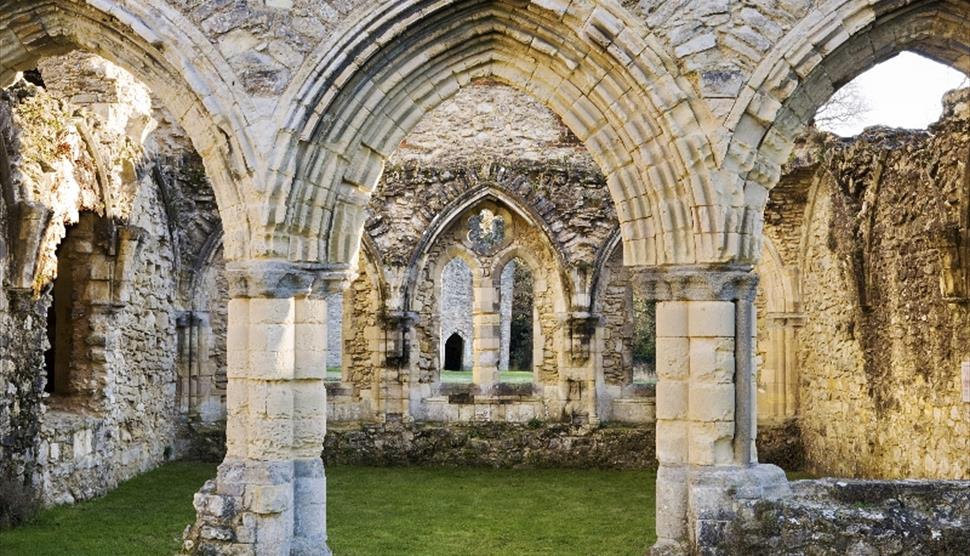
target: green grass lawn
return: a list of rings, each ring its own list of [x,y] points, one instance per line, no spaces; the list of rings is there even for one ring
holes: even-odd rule
[[[340,467],[328,468],[328,513],[330,544],[337,556],[402,555],[642,555],[655,538],[653,513],[655,473],[647,471],[447,469]],[[0,532],[0,552],[3,556],[166,555],[176,552],[183,528],[194,519],[191,496],[215,471],[212,464],[177,462],[138,477],[98,500],[44,511],[31,523],[18,529]]]
[[[499,373],[499,382],[508,383],[529,383],[533,381],[535,375],[530,371],[504,371]],[[455,371],[441,370],[441,381],[448,383],[472,383],[472,371]]]
[[[128,481],[104,497],[71,506],[62,506],[44,511],[32,522],[20,528],[0,532],[0,556],[40,556],[123,555],[128,556],[171,555],[180,547],[180,539],[184,527],[194,519],[192,497],[206,479],[214,477],[215,465],[190,462],[174,462]]]

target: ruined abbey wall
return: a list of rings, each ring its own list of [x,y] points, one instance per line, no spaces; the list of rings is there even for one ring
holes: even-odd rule
[[[767,214],[795,212],[787,207],[801,207],[804,217],[768,222],[765,235],[775,243],[784,265],[797,271],[798,341],[796,345],[798,421],[808,469],[820,474],[856,477],[970,479],[970,404],[961,397],[961,363],[970,359],[970,308],[965,299],[947,293],[944,284],[962,280],[962,271],[951,254],[966,248],[959,236],[970,209],[968,162],[970,158],[970,91],[964,90],[948,96],[944,118],[925,132],[873,128],[857,138],[841,140],[824,134],[808,137],[793,163],[787,184],[769,204]],[[765,342],[770,333],[759,329],[759,342]],[[790,222],[804,222],[803,227],[791,227]]]
[[[44,60],[35,76],[41,86],[22,81],[4,91],[0,104],[0,130],[3,136],[4,242],[0,327],[4,341],[0,377],[7,395],[0,404],[4,488],[26,488],[47,504],[71,502],[105,493],[124,480],[179,455],[177,405],[177,325],[181,311],[180,288],[191,279],[181,272],[196,251],[192,235],[219,223],[211,193],[185,136],[168,113],[154,109],[147,89],[122,70],[98,57],[76,54]]]

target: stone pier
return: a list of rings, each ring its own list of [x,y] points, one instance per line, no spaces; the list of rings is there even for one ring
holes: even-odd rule
[[[732,517],[736,499],[776,498],[790,492],[783,470],[775,466],[757,464],[753,360],[754,320],[752,300],[757,286],[757,276],[748,268],[702,268],[682,267],[670,269],[637,269],[633,278],[642,282],[646,292],[657,301],[657,456],[659,461],[656,514],[658,540],[651,553],[659,555],[692,553],[701,547],[717,545]]]
[[[345,273],[316,267],[271,261],[250,261],[228,265],[232,300],[229,308],[227,453],[214,481],[209,481],[194,498],[199,518],[187,535],[184,549],[196,553],[328,556],[326,526],[326,482],[321,454],[326,428],[326,342],[326,296],[343,288]]]

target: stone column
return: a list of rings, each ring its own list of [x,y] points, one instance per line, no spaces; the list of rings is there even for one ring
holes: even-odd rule
[[[230,288],[227,364],[227,453],[214,481],[208,481],[194,499],[199,518],[186,536],[185,549],[195,554],[330,555],[326,542],[325,479],[321,456],[326,428],[326,373],[327,317],[326,296],[345,286],[344,272],[317,266],[299,265],[278,261],[250,261],[228,265]]]
[[[685,554],[718,544],[726,524],[733,516],[733,506],[736,499],[783,495],[789,491],[783,472],[775,466],[757,466],[755,447],[755,390],[753,381],[754,313],[752,301],[758,280],[750,269],[724,268],[643,268],[633,274],[657,303],[657,456],[659,460],[656,515],[658,540],[652,554]]]
[[[500,334],[500,327],[501,323],[498,300],[498,292],[492,281],[492,277],[487,276],[474,282],[473,319],[473,381],[484,395],[492,391],[499,378],[499,362],[501,345]]]

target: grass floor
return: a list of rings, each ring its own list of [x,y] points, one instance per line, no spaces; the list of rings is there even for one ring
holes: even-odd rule
[[[330,544],[337,556],[402,555],[454,556],[469,555],[641,555],[654,540],[653,512],[655,473],[647,471],[447,469],[340,467],[328,467],[328,516]],[[100,499],[44,511],[31,523],[18,529],[0,532],[0,552],[3,556],[168,555],[177,551],[182,530],[195,517],[191,504],[192,495],[215,470],[212,465],[178,461],[136,478]]]
[[[174,462],[128,481],[104,497],[71,506],[62,506],[44,511],[30,523],[17,529],[0,531],[0,556],[53,556],[112,555],[141,556],[172,555],[179,547],[183,528],[195,518],[191,498],[205,480],[215,475],[215,465],[190,462]]]
[[[533,382],[534,376],[533,372],[529,371],[503,371],[499,373],[499,382],[517,384]],[[441,370],[441,382],[450,383],[471,383],[473,379],[472,371],[455,371]]]

